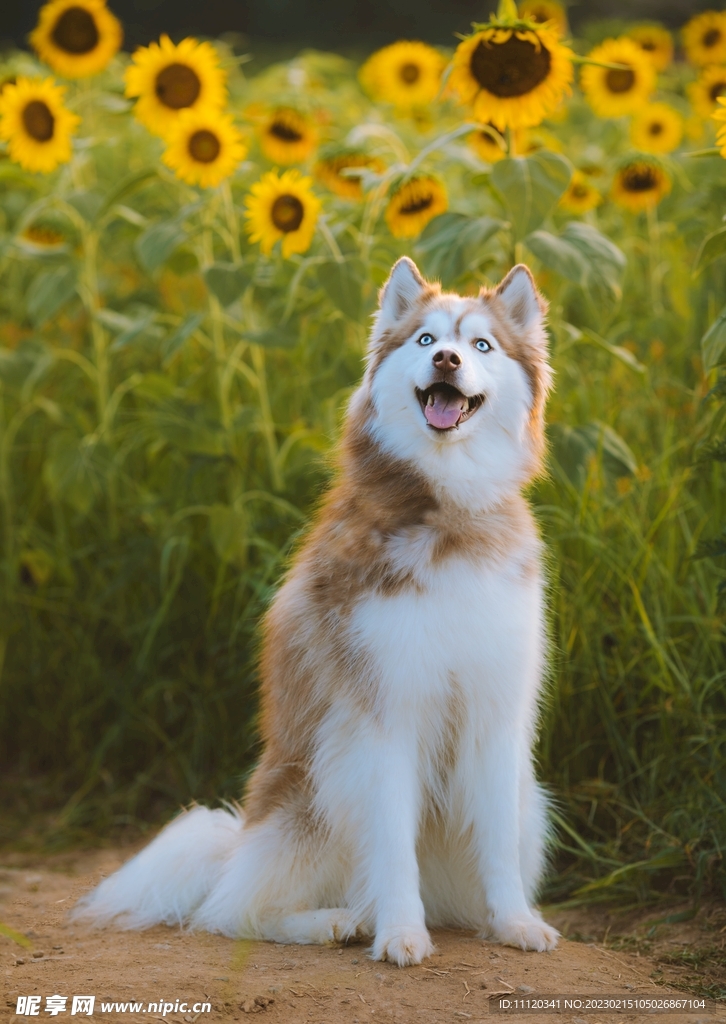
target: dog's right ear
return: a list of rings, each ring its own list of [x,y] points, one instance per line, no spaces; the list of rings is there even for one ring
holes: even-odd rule
[[[379,292],[379,309],[375,315],[374,337],[379,337],[382,333],[395,325],[415,304],[428,287],[415,264],[410,258],[403,256],[396,262],[387,281]]]

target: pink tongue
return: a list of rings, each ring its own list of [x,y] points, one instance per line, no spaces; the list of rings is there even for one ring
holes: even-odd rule
[[[455,396],[439,391],[434,391],[434,405],[426,405],[424,409],[425,416],[429,424],[439,429],[447,429],[453,427],[459,419],[462,412],[463,396]]]

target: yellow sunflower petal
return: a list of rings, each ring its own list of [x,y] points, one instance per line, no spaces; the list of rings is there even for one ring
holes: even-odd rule
[[[646,23],[630,27],[626,35],[637,43],[651,62],[657,71],[664,71],[670,64],[673,58],[674,50],[673,38],[670,32],[659,24]]]
[[[308,177],[302,177],[295,168],[280,175],[275,171],[270,171],[251,187],[250,194],[245,198],[247,224],[246,228],[251,242],[260,242],[262,253],[269,254],[277,241],[282,241],[282,256],[287,257],[293,254],[307,251],[312,243],[321,203],[311,190],[312,180]]]
[[[493,27],[481,30],[462,42],[455,52],[449,84],[462,102],[473,104],[476,119],[494,125],[498,130],[534,127],[555,110],[569,91],[573,76],[572,51],[561,43],[555,31],[546,25],[531,31],[518,31]]]
[[[663,167],[651,158],[637,157],[629,160],[620,167],[616,173],[611,189],[611,197],[616,204],[635,213],[655,207],[671,190],[671,179]]]
[[[684,128],[684,121],[681,115],[669,105],[664,103],[647,104],[635,115],[631,124],[630,137],[635,148],[644,152],[662,154],[670,153],[678,147],[682,139]]]
[[[159,42],[137,49],[126,72],[126,96],[138,98],[134,108],[135,117],[152,132],[163,137],[173,128],[182,111],[188,109],[223,108],[227,97],[225,72],[220,68],[218,56],[212,45],[206,42],[200,43],[191,38],[184,39],[177,45],[173,44],[167,35],[162,35]]]
[[[273,111],[266,119],[260,129],[260,146],[265,157],[274,164],[284,165],[303,162],[310,156],[316,147],[318,138],[315,126],[308,117],[293,108],[281,107]]]
[[[413,238],[420,234],[432,219],[448,209],[448,198],[443,184],[436,179],[428,176],[421,176],[410,179],[399,187],[390,198],[384,217],[392,235],[397,238]]]
[[[105,68],[121,47],[123,40],[123,30],[120,22],[106,7],[104,0],[52,0],[40,9],[38,24],[29,37],[31,44],[40,58],[58,74],[67,78],[81,78],[97,74]]]
[[[696,66],[702,66],[726,62],[726,12],[705,11],[692,18],[682,29],[682,40],[687,59]]]
[[[29,171],[49,173],[61,163],[69,161],[72,154],[71,137],[80,121],[79,117],[67,110],[63,104],[65,88],[54,84],[53,79],[32,79],[20,76],[16,83],[6,85],[0,94],[0,137],[8,142],[10,158]]]
[[[709,118],[717,107],[719,97],[726,95],[726,66],[710,66],[704,68],[697,79],[688,85],[687,89],[690,101],[695,112],[702,118]]]
[[[567,189],[560,199],[559,203],[562,208],[569,212],[581,214],[597,207],[602,201],[602,194],[590,182],[586,175],[581,171],[575,169]]]
[[[231,116],[212,108],[183,111],[167,138],[167,148],[162,157],[165,164],[174,170],[179,178],[189,184],[205,188],[217,186],[220,182],[231,175],[246,155],[247,147],[240,133],[235,127]]]
[[[599,64],[585,64],[580,75],[580,84],[592,109],[600,118],[617,117],[635,112],[647,101],[655,86],[656,74],[652,63],[633,39],[622,37],[617,39],[609,39],[591,51],[588,58]],[[610,63],[628,66],[621,69],[602,67],[597,65]]]
[[[365,62],[359,73],[359,79],[366,92],[375,100],[391,103],[399,109],[407,111],[423,107],[432,102],[438,94],[441,82],[441,77],[446,62],[438,51],[425,43],[416,41],[399,41],[376,52]]]
[[[363,153],[350,152],[338,154],[319,161],[315,167],[315,174],[318,180],[322,183],[331,191],[342,198],[358,200],[363,199],[363,191],[360,177],[354,173],[358,169],[381,173],[386,167],[380,159]],[[346,171],[352,172],[347,175]]]
[[[518,11],[521,18],[534,21],[540,24],[547,24],[562,37],[568,36],[569,29],[566,12],[563,6],[555,0],[523,0],[518,5]]]

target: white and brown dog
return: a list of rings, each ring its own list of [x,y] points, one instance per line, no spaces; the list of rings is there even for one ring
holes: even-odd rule
[[[540,471],[544,451],[543,412],[550,379],[543,322],[545,305],[526,266],[516,266],[496,289],[465,298],[425,282],[409,258],[399,259],[381,293],[364,377],[350,404],[340,451],[339,474],[265,619],[261,672],[264,752],[240,810],[194,807],[174,820],[151,844],[84,899],[76,916],[136,929],[164,922],[289,943],[319,943],[371,935],[373,957],[405,965],[418,963],[433,951],[427,926],[463,927],[506,944],[540,951],[554,948],[558,937],[533,906],[547,842],[546,800],[533,775],[532,752],[546,651],[540,538],[521,489]]]

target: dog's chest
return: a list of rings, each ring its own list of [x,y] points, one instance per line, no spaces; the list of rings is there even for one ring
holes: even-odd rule
[[[380,705],[394,713],[406,713],[446,704],[453,698],[462,700],[472,709],[498,701],[503,689],[517,689],[510,681],[541,661],[542,637],[541,585],[535,544],[531,551],[513,551],[510,557],[496,560],[461,556],[445,558],[437,564],[421,561],[413,584],[394,594],[370,593],[361,597],[352,614],[350,628],[354,644],[364,651],[377,679]]]

